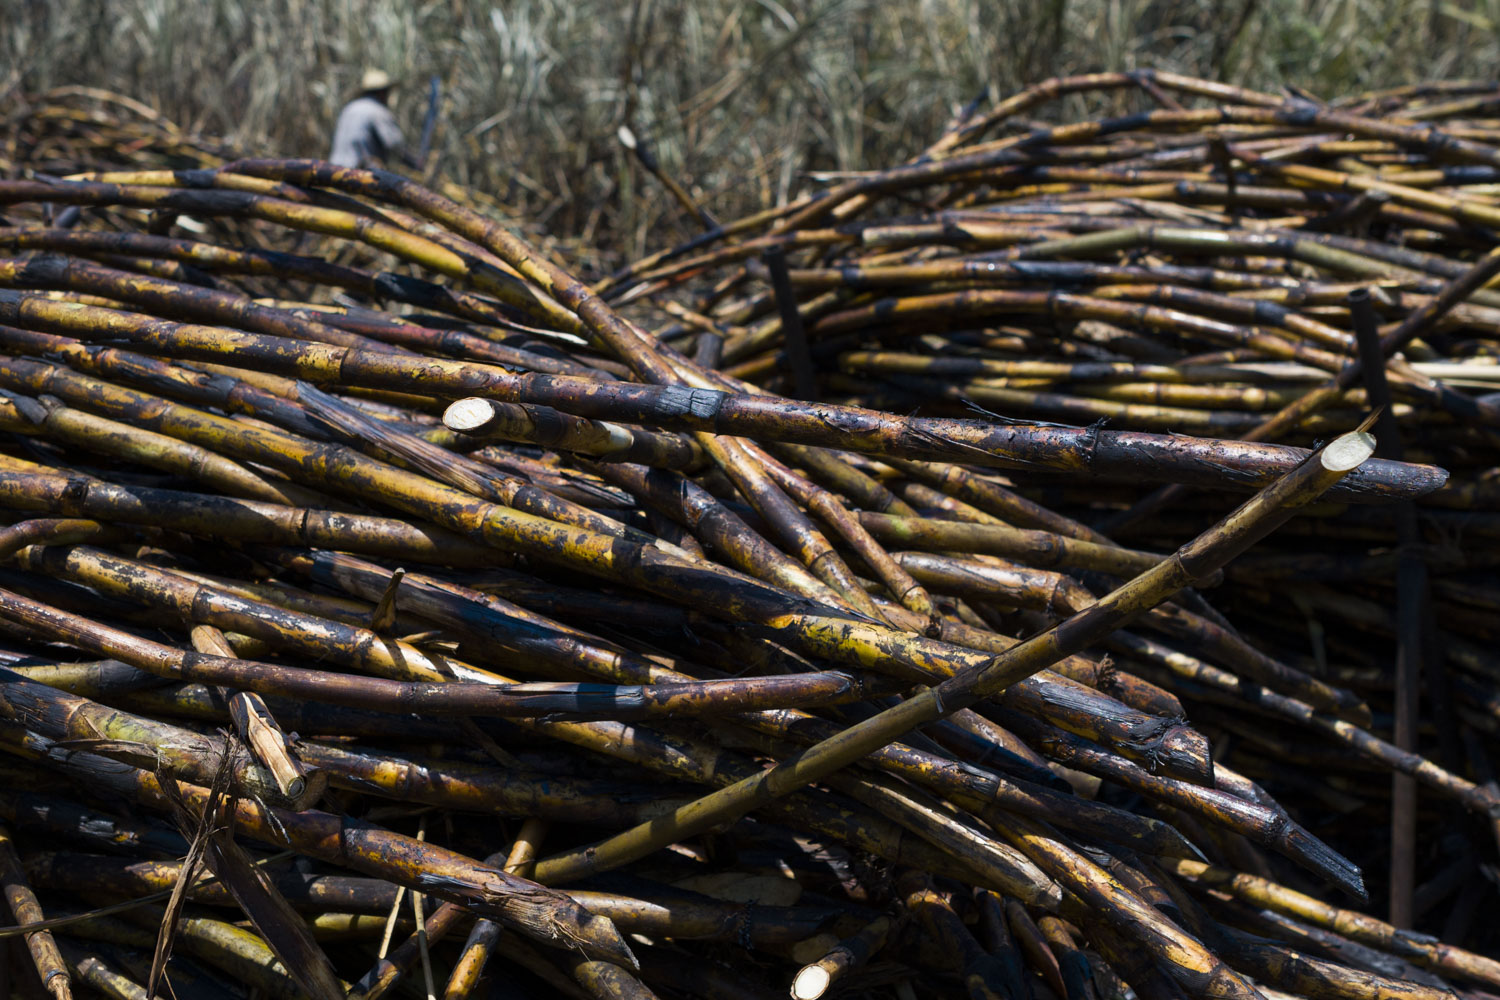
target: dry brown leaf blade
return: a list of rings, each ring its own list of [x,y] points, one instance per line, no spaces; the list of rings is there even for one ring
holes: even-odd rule
[[[209,846],[207,854],[209,865],[225,885],[288,972],[313,1000],[343,1000],[346,992],[330,960],[315,940],[306,924],[276,888],[269,877],[234,840],[232,824],[225,823]]]
[[[205,853],[211,838],[213,818],[217,813],[219,801],[232,779],[230,764],[231,754],[226,753],[221,759],[220,766],[201,816],[195,818],[177,788],[175,778],[158,772],[158,783],[173,809],[174,817],[190,845],[171,895],[168,900],[154,951],[146,992],[148,997],[154,997],[170,956],[177,928],[187,896],[187,889],[196,882],[199,872],[205,863]]]

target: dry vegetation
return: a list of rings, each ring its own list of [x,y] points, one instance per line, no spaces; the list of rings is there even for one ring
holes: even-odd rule
[[[500,4],[387,0],[117,0],[0,0],[0,95],[7,99],[65,84],[97,85],[144,100],[183,125],[259,152],[315,156],[325,151],[328,126],[363,66],[377,64],[410,80],[398,109],[412,132],[419,131],[429,74],[443,78],[446,98],[440,167],[450,179],[501,196],[528,220],[632,257],[690,231],[692,221],[633,167],[614,136],[626,121],[653,142],[663,165],[705,194],[709,209],[727,218],[818,183],[811,173],[898,162],[932,137],[952,112],[987,87],[997,95],[1053,74],[1153,66],[1264,88],[1292,85],[1327,95],[1427,79],[1491,75],[1500,49],[1500,2],[1457,4],[1395,0],[928,0],[895,4],[860,0],[634,0],[529,0]]]

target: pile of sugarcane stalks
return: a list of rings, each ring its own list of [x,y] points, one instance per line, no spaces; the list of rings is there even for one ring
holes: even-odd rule
[[[34,96],[12,95],[0,128],[0,170],[12,178],[27,170],[65,176],[84,168],[124,167],[151,164],[181,168],[219,167],[236,155],[226,143],[183,128],[157,110],[126,95],[94,87],[66,86]]]
[[[875,997],[1483,997],[1500,993],[1493,879],[1500,792],[1486,771],[1497,733],[1493,645],[1493,403],[1474,391],[1493,347],[1481,158],[1499,154],[1468,90],[1410,91],[1338,110],[1160,74],[1051,82],[962,121],[919,160],[706,234],[589,288],[498,222],[397,175],[278,160],[1,183],[0,290],[0,866],[11,915],[8,989],[24,995],[194,996]],[[1167,110],[1053,129],[1014,126],[1031,106],[1072,90],[1135,86]],[[173,224],[180,218],[240,220],[283,233],[300,251],[228,245]],[[78,227],[45,225],[39,204],[82,208]]]
[[[242,155],[231,142],[182,126],[154,108],[128,96],[95,87],[65,86],[36,95],[11,95],[0,121],[0,176],[10,179],[49,179],[108,169],[192,170],[218,168]],[[366,247],[318,240],[318,234],[232,215],[165,213],[152,217],[144,227],[148,232],[184,231],[189,235],[223,245],[294,252],[312,252],[341,263],[372,264],[376,255]],[[61,204],[44,201],[0,208],[0,224],[68,228],[138,229],[140,220],[115,217],[123,208],[104,204]],[[428,164],[427,179],[445,196],[469,208],[507,219],[513,227],[521,229],[559,264],[564,260],[558,237],[521,218],[498,197],[441,179],[441,158],[433,156]],[[324,301],[339,301],[338,287],[283,283],[278,290]],[[596,254],[576,240],[568,240],[567,255],[591,261]],[[253,284],[246,285],[248,291],[268,291]]]

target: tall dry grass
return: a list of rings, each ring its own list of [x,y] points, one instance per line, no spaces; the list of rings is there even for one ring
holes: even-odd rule
[[[850,0],[516,0],[495,4],[447,0],[0,0],[0,101],[67,83],[104,87],[144,100],[186,127],[225,137],[242,149],[292,155],[325,153],[330,124],[364,66],[379,66],[410,81],[398,98],[398,111],[412,135],[420,130],[428,74],[445,81],[444,123],[437,145],[447,177],[498,195],[519,212],[559,233],[608,241],[626,254],[690,232],[695,223],[631,163],[614,136],[623,122],[652,142],[663,165],[701,194],[710,209],[725,216],[793,194],[815,181],[808,173],[888,163],[918,150],[956,109],[985,87],[999,95],[1053,74],[1153,65],[1268,89],[1290,84],[1325,96],[1443,76],[1491,77],[1500,55],[1500,0],[1454,3],[1437,0]]]

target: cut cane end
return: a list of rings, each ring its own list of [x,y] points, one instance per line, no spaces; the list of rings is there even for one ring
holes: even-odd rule
[[[828,971],[817,965],[809,965],[798,971],[791,988],[791,996],[796,1000],[817,1000],[827,991],[832,979]]]
[[[453,402],[444,412],[443,423],[451,430],[459,432],[470,432],[482,428],[493,415],[493,407],[489,400],[479,397],[470,397]]]
[[[1363,903],[1369,900],[1361,869],[1351,861],[1341,855],[1328,845],[1294,822],[1282,835],[1282,853],[1330,882],[1352,897]]]
[[[1349,690],[1338,689],[1335,697],[1336,705],[1336,711],[1339,717],[1361,728],[1369,729],[1373,722],[1373,715],[1372,711],[1366,702],[1356,694]]]
[[[1203,850],[1185,836],[1181,838],[1185,849],[1182,854],[1162,855],[1205,865],[1209,863],[1209,858]]]
[[[1213,765],[1210,746],[1206,737],[1189,726],[1182,725],[1174,727],[1164,735],[1154,753],[1157,763],[1174,775],[1206,787],[1212,787],[1214,780]]]
[[[597,958],[619,965],[633,972],[640,972],[640,962],[613,922],[609,918],[583,911],[585,915],[580,928],[583,932],[577,939],[587,953],[595,953]]]
[[[283,790],[289,807],[299,811],[313,808],[321,801],[327,790],[329,782],[327,773],[319,769],[308,769],[306,772],[285,783]]]
[[[1321,461],[1324,468],[1333,472],[1346,472],[1356,468],[1373,455],[1376,445],[1375,437],[1367,431],[1357,430],[1340,436],[1322,450]]]

